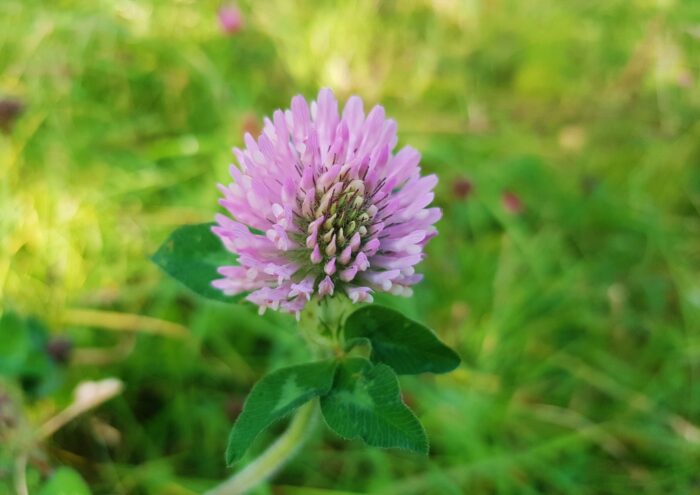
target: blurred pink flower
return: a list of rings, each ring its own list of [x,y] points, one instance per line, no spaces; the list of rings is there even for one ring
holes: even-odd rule
[[[463,177],[458,177],[453,181],[452,188],[454,197],[459,200],[465,200],[469,198],[473,192],[474,186],[472,181]]]
[[[218,17],[221,28],[226,34],[234,34],[239,32],[243,28],[244,22],[242,13],[236,5],[230,4],[229,5],[221,6],[218,11]]]
[[[0,98],[0,130],[4,132],[10,132],[16,120],[24,111],[24,106],[23,102],[17,99],[7,98]]]
[[[504,191],[502,194],[502,203],[505,210],[509,213],[515,215],[521,214],[524,210],[524,206],[522,201],[518,195],[510,191]]]
[[[259,135],[261,131],[261,126],[259,118],[255,114],[249,113],[243,117],[241,126],[242,134],[249,133],[252,135]]]
[[[422,278],[413,268],[424,258],[423,247],[437,232],[433,225],[442,216],[439,208],[428,208],[434,197],[433,190],[437,182],[436,175],[420,176],[420,154],[409,145],[393,153],[397,143],[396,122],[386,118],[383,107],[377,105],[365,116],[362,99],[351,96],[340,115],[337,102],[331,90],[323,88],[310,106],[302,96],[292,98],[291,110],[276,110],[272,119],[264,118],[264,128],[257,141],[246,132],[244,150],[234,149],[239,165],[229,167],[234,182],[227,186],[219,185],[224,197],[220,202],[236,220],[217,214],[217,225],[213,229],[230,251],[237,254],[239,266],[222,266],[219,271],[223,278],[215,281],[214,286],[231,295],[250,291],[247,298],[263,311],[268,308],[298,313],[315,294],[322,298],[344,292],[353,302],[372,301],[372,291],[387,291],[399,295],[411,295],[410,287]]]

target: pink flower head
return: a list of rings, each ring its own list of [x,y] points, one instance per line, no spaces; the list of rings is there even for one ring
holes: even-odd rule
[[[213,282],[214,286],[231,295],[249,291],[247,298],[261,308],[279,309],[298,314],[314,294],[321,298],[344,293],[354,302],[372,302],[372,291],[386,291],[400,295],[411,295],[410,287],[422,278],[413,268],[424,258],[423,247],[437,232],[433,225],[442,215],[438,208],[429,208],[437,180],[436,175],[420,176],[420,154],[408,145],[394,153],[397,142],[395,121],[386,118],[383,107],[377,105],[365,116],[361,98],[352,95],[340,114],[332,90],[322,89],[310,106],[302,96],[292,98],[291,110],[275,110],[272,119],[264,119],[264,128],[257,140],[246,132],[244,150],[233,149],[239,165],[229,167],[234,183],[219,186],[224,196],[219,202],[233,216],[217,215],[217,224],[213,229],[230,251],[238,255],[239,266],[222,266],[218,272],[224,277]]]
[[[524,210],[524,206],[522,201],[519,196],[515,193],[510,191],[504,191],[502,194],[502,202],[503,206],[507,213],[513,215],[517,215],[521,214]]]
[[[236,5],[221,6],[218,12],[218,17],[220,26],[223,31],[228,34],[234,34],[239,32],[243,27],[243,15]]]

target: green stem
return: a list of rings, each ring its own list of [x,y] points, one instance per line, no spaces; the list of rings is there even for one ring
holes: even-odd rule
[[[260,456],[242,470],[212,490],[208,491],[205,495],[240,495],[244,494],[276,473],[298,450],[302,445],[315,425],[318,414],[317,400],[313,400],[299,408],[286,431]]]
[[[318,401],[315,399],[298,409],[287,430],[262,454],[245,468],[204,495],[243,495],[275,474],[284,464],[292,458],[303,444],[316,424],[319,412]],[[338,343],[338,333],[349,302],[347,298],[340,297],[320,302],[316,299],[309,303],[302,313],[299,325],[300,333],[310,346],[313,355],[317,359],[330,357]]]

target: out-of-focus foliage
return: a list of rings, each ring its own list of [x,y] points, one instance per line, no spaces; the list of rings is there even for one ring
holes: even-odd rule
[[[217,207],[216,181],[226,181],[230,146],[241,144],[243,131],[257,132],[262,117],[300,92],[312,97],[321,85],[332,86],[341,98],[356,92],[371,102],[381,102],[398,122],[401,139],[424,152],[424,170],[440,175],[437,201],[445,213],[422,269],[427,276],[411,300],[381,299],[428,324],[462,355],[462,365],[450,375],[401,378],[406,397],[431,436],[430,459],[366,448],[320,432],[270,486],[257,493],[508,494],[512,493],[623,494],[691,493],[700,487],[700,216],[700,3],[695,0],[427,0],[324,2],[274,0],[239,3],[245,20],[240,31],[226,33],[218,25],[216,1],[4,0],[0,3],[0,298],[4,314],[0,331],[0,493],[10,492],[18,460],[28,449],[27,486],[37,494],[56,466],[65,465],[80,473],[95,494],[197,493],[227,475],[223,453],[229,428],[253,382],[267,370],[300,362],[306,355],[290,318],[271,313],[260,319],[251,307],[204,301],[163,276],[147,259],[176,225],[210,221]],[[48,441],[30,449],[31,431],[69,403],[76,382],[118,376],[126,385],[122,395],[67,424]],[[64,377],[49,384],[53,371],[24,379],[18,355],[27,352]],[[40,320],[50,333],[38,339],[28,322]],[[252,455],[272,438],[267,433],[255,442]]]

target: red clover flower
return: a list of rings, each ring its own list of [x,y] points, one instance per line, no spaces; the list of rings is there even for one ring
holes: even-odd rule
[[[238,256],[237,266],[221,266],[218,271],[223,276],[212,284],[229,296],[250,291],[246,299],[259,306],[261,313],[270,308],[298,314],[314,294],[323,299],[343,292],[354,302],[371,302],[373,291],[387,291],[397,295],[411,296],[411,286],[422,278],[413,268],[424,258],[425,244],[437,234],[434,224],[441,216],[440,208],[430,207],[438,177],[434,175],[420,176],[420,154],[408,145],[394,153],[397,141],[395,120],[385,118],[383,106],[376,105],[365,117],[362,100],[356,96],[350,97],[340,115],[332,90],[322,89],[310,106],[302,96],[292,98],[291,110],[276,110],[271,119],[265,118],[262,134],[256,139],[245,133],[245,149],[233,149],[239,165],[229,167],[234,183],[219,186],[223,196],[219,203],[233,216],[217,215],[213,232],[219,236],[227,249]]]

